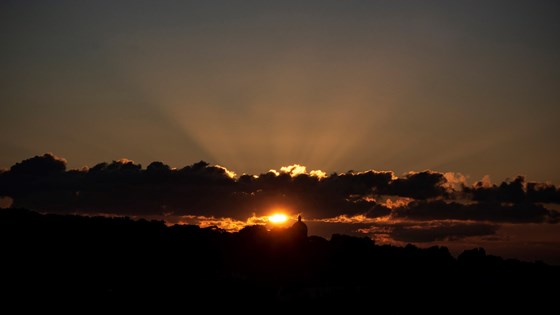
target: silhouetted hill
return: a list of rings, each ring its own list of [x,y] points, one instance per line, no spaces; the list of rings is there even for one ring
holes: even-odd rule
[[[4,297],[70,299],[93,301],[161,301],[186,303],[213,300],[225,303],[303,303],[325,306],[334,305],[360,305],[364,303],[390,303],[393,310],[402,310],[414,307],[444,309],[442,302],[456,302],[460,310],[487,303],[502,308],[512,308],[518,305],[546,307],[554,301],[560,277],[559,267],[504,259],[486,254],[482,248],[465,251],[455,259],[445,247],[418,248],[412,245],[401,247],[376,245],[370,239],[334,234],[330,240],[314,236],[306,238],[293,237],[288,230],[267,231],[263,226],[250,226],[237,233],[228,233],[216,228],[202,228],[190,225],[167,226],[161,221],[132,220],[128,218],[116,218],[42,214],[22,209],[1,209],[0,214],[0,234],[3,270],[2,289]]]

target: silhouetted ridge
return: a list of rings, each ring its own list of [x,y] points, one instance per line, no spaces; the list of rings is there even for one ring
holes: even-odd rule
[[[132,220],[128,218],[88,217],[69,215],[44,215],[22,209],[1,209],[0,214],[0,238],[3,245],[4,285],[12,295],[33,297],[58,296],[81,298],[86,297],[98,300],[143,299],[159,300],[180,298],[181,303],[203,299],[238,302],[249,298],[263,302],[280,301],[328,305],[363,299],[390,301],[404,299],[438,298],[456,302],[467,301],[471,303],[506,301],[494,296],[496,292],[509,298],[523,298],[524,304],[539,299],[542,307],[554,299],[548,300],[559,280],[559,268],[541,263],[528,263],[487,255],[483,249],[467,250],[455,260],[445,247],[418,248],[412,245],[401,247],[375,245],[371,239],[336,234],[329,240],[315,236],[307,237],[291,237],[292,229],[268,231],[264,226],[249,226],[236,233],[228,233],[215,227],[205,228],[189,225],[166,226],[163,221]]]

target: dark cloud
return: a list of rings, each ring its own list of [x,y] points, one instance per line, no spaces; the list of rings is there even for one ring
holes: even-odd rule
[[[66,170],[66,160],[57,157],[50,153],[48,153],[41,156],[36,156],[32,158],[24,160],[22,162],[14,164],[10,169],[10,173],[15,175],[30,176],[45,176],[62,173]]]
[[[560,189],[551,184],[530,182],[527,182],[523,176],[518,176],[513,181],[503,182],[499,185],[494,185],[488,186],[481,182],[477,182],[471,187],[465,187],[464,191],[471,194],[474,200],[482,202],[507,202],[514,203],[527,202],[556,203],[560,203]]]
[[[357,231],[369,235],[374,239],[381,243],[388,242],[403,242],[408,243],[444,241],[453,241],[463,239],[469,237],[491,237],[495,236],[499,226],[498,224],[475,222],[465,222],[449,220],[427,221],[412,221],[391,220],[382,222],[374,222],[367,225],[363,223],[359,223],[355,224]]]
[[[412,202],[405,206],[394,209],[392,213],[395,217],[416,220],[463,220],[486,221],[516,223],[537,223],[548,222],[553,223],[557,222],[560,217],[558,213],[547,209],[540,205],[531,203],[510,204],[490,203],[485,203],[463,204],[455,202],[446,202],[441,200],[431,201],[426,201],[420,200]]]
[[[486,224],[458,223],[454,222],[452,223],[442,223],[435,225],[421,226],[423,225],[399,225],[392,228],[389,235],[394,241],[409,242],[423,242],[446,241],[450,241],[463,239],[467,237],[484,236],[495,235],[498,228],[496,225]]]
[[[253,214],[264,215],[280,207],[291,213],[303,212],[308,218],[330,218],[342,215],[363,215],[369,219],[391,215],[397,218],[416,220],[466,220],[500,222],[557,222],[558,213],[547,209],[536,202],[556,202],[558,198],[558,188],[550,184],[528,183],[521,177],[497,186],[476,184],[471,187],[460,186],[461,191],[453,190],[447,181],[445,174],[433,171],[413,172],[397,178],[393,172],[383,171],[350,172],[329,175],[297,172],[301,166],[292,166],[281,172],[271,171],[257,176],[249,175],[236,176],[224,167],[212,165],[202,161],[176,170],[161,162],[152,162],[147,168],[126,159],[96,165],[88,169],[78,170],[66,170],[66,161],[51,154],[46,154],[17,163],[10,170],[0,173],[0,196],[10,197],[14,207],[23,207],[37,210],[64,213],[98,213],[141,216],[195,215],[213,217],[224,217],[245,220]],[[470,199],[460,202],[452,200],[458,195],[465,196]]]
[[[447,191],[443,186],[446,182],[444,174],[430,171],[424,171],[417,173],[412,172],[404,176],[406,177],[394,179],[386,189],[379,189],[379,192],[389,195],[395,195],[417,199],[425,199],[443,196],[446,196]]]

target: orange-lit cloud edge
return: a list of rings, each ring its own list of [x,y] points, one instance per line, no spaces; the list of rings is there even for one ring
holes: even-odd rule
[[[258,175],[238,175],[225,167],[201,162],[179,169],[170,167],[160,162],[154,162],[145,169],[131,160],[123,159],[78,170],[66,170],[66,160],[49,153],[17,163],[8,170],[0,170],[0,183],[9,188],[10,180],[29,173],[38,172],[42,182],[52,180],[56,183],[62,175],[85,181],[100,175],[119,180],[136,176],[158,190],[176,186],[162,186],[157,180],[163,177],[200,179],[211,188],[212,194],[203,197],[213,201],[218,196],[211,186],[218,182],[218,188],[229,187],[225,192],[241,195],[252,203],[225,211],[221,207],[228,208],[239,199],[225,199],[212,209],[204,210],[204,206],[167,208],[163,203],[159,212],[125,212],[117,207],[97,210],[84,208],[73,211],[71,207],[61,212],[83,215],[126,216],[133,218],[163,220],[168,224],[194,224],[203,227],[215,227],[228,232],[236,232],[247,226],[258,224],[271,227],[269,217],[275,213],[285,214],[288,218],[286,225],[294,223],[298,214],[302,214],[311,234],[327,237],[334,233],[348,233],[370,237],[379,243],[399,244],[414,243],[430,244],[437,243],[451,244],[459,241],[464,244],[520,242],[526,237],[533,244],[560,244],[559,229],[551,229],[559,220],[560,188],[552,184],[530,182],[519,176],[496,185],[486,176],[472,185],[468,183],[468,177],[460,173],[431,171],[409,172],[397,177],[393,171],[351,171],[327,175],[323,170],[310,170],[300,164],[293,164]],[[513,188],[527,200],[505,199],[489,206],[484,201],[484,195],[489,193],[501,198]],[[21,206],[22,196],[12,195],[0,192],[0,207]],[[270,188],[270,183],[277,193],[287,189],[286,194],[292,194],[291,198],[274,200],[279,195],[257,195]],[[320,204],[296,204],[290,202],[309,197],[321,199]],[[141,186],[129,186],[127,179],[121,188],[125,198]],[[337,209],[337,205],[329,204],[329,200],[339,201],[342,196],[346,209]],[[105,197],[122,197],[111,188]],[[136,195],[139,200],[153,201],[149,195]],[[179,190],[174,196],[185,202],[184,196],[178,195],[189,190]],[[344,213],[357,204],[357,213]],[[325,187],[329,189],[309,192],[309,188]],[[250,215],[243,217],[248,211],[247,205],[255,209]],[[75,191],[74,199],[83,197],[81,191]],[[121,201],[124,199],[108,199],[106,205],[112,206],[111,200]],[[551,233],[540,233],[533,226]],[[340,191],[347,188],[358,193]],[[472,196],[483,192],[482,198]],[[514,233],[529,233],[520,237]],[[330,207],[326,212],[320,205]],[[28,186],[20,186],[24,193]],[[366,190],[355,185],[366,185]],[[315,210],[314,215],[305,211]],[[41,207],[29,207],[39,211]],[[507,198],[518,198],[513,194]],[[44,212],[53,212],[48,208]]]

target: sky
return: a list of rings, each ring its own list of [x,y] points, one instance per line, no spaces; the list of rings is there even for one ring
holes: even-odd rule
[[[119,167],[127,158],[144,169],[155,160],[178,170],[202,160],[238,174],[258,175],[292,165],[306,165],[309,176],[312,169],[332,174],[387,171],[397,178],[407,178],[411,172],[442,174],[446,180],[435,184],[450,185],[448,179],[466,185],[457,189],[470,197],[435,195],[419,199],[442,198],[448,203],[460,199],[461,203],[479,202],[470,190],[477,181],[487,186],[512,183],[520,175],[525,194],[530,181],[545,187],[560,184],[560,21],[560,2],[554,1],[208,1],[1,1],[0,6],[0,169],[5,169],[3,185],[14,184],[10,169],[19,162],[50,152],[52,159],[65,158],[65,170],[91,168],[103,161]],[[499,222],[499,229],[478,217],[473,221],[484,221],[486,237],[494,231],[512,231],[501,239],[523,236],[520,242],[559,245],[558,233],[539,233],[540,229],[558,230],[555,224]],[[56,210],[54,205],[18,191],[3,191],[16,204]],[[330,209],[328,214],[303,206],[311,219],[323,220],[341,215],[357,216],[362,212]],[[252,205],[242,217],[211,209],[191,214],[234,218],[247,222],[246,213],[268,211],[263,201],[262,207]],[[368,192],[358,196],[386,207],[388,201]],[[540,216],[539,222],[554,221],[553,214]],[[68,212],[68,203],[59,202],[58,208]],[[99,214],[103,209],[92,206],[88,209]],[[523,201],[542,206],[542,200]],[[290,196],[294,215],[299,211]],[[180,216],[190,215],[182,209]]]
[[[477,181],[486,174],[499,181],[520,174],[534,180],[560,183],[559,107],[560,91],[560,3],[553,1],[326,1],[5,1],[1,2],[0,99],[0,167],[7,168],[24,158],[49,152],[68,158],[74,168],[127,157],[145,165],[157,159],[178,167],[201,160],[223,165],[239,173],[257,173],[296,163],[328,172],[375,169],[401,172],[431,170],[460,172]]]

